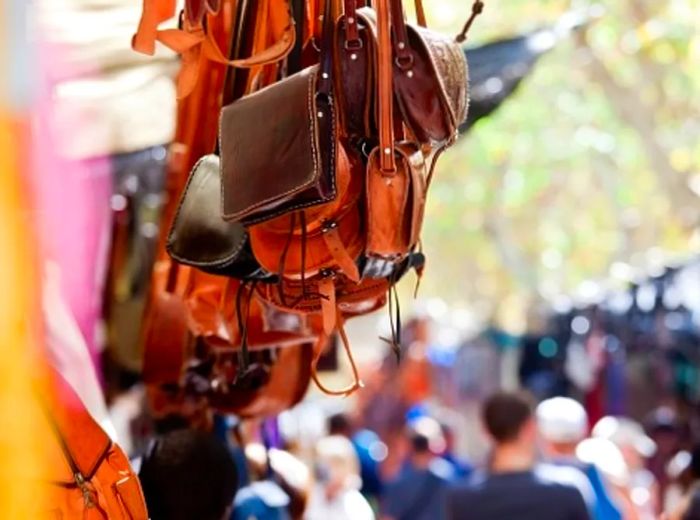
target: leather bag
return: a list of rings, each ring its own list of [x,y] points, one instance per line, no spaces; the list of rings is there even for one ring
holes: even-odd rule
[[[142,491],[137,477],[123,452],[107,435],[90,415],[74,391],[57,372],[52,370],[53,392],[42,405],[56,440],[57,460],[64,460],[63,464],[52,466],[52,483],[47,491],[50,507],[46,515],[39,518],[78,518],[108,520],[147,520],[148,516]]]
[[[186,184],[166,242],[166,249],[172,258],[180,263],[197,268],[207,273],[244,279],[266,279],[270,276],[263,271],[253,255],[250,247],[248,233],[243,225],[237,222],[227,222],[222,219],[219,205],[211,203],[218,201],[221,192],[220,169],[220,161],[218,155],[210,154],[199,159],[193,168]]]
[[[221,110],[219,135],[222,175],[222,210],[224,219],[251,225],[295,210],[299,210],[333,200],[338,195],[335,182],[336,140],[336,115],[331,96],[331,55],[328,44],[323,44],[320,65],[312,66],[236,101]],[[328,42],[333,32],[333,18],[327,15],[324,19],[323,39]]]
[[[427,175],[423,153],[417,144],[409,141],[396,142],[394,103],[392,55],[389,0],[378,3],[377,12],[366,7],[358,11],[376,42],[375,51],[377,100],[376,105],[378,133],[378,143],[369,154],[366,173],[367,244],[365,253],[366,261],[364,274],[371,275],[377,271],[375,261],[386,267],[388,260],[398,266],[417,245],[423,218]]]

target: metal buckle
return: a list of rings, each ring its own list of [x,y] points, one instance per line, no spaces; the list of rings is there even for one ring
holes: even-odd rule
[[[349,51],[355,51],[359,50],[363,48],[364,44],[362,39],[358,38],[359,39],[351,40],[346,40],[344,43],[344,48]]]
[[[406,56],[396,56],[394,61],[397,66],[402,70],[407,70],[413,67],[415,61],[414,54],[410,53]]]

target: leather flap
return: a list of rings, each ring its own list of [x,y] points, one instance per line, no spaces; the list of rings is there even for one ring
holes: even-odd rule
[[[221,152],[223,217],[227,220],[240,221],[249,224],[266,220],[287,212],[321,203],[335,196],[334,174],[334,112],[331,104],[319,102],[316,98],[316,79],[318,68],[315,65],[233,103],[222,110],[220,121],[220,148]]]
[[[426,28],[409,24],[407,27],[412,47],[421,51],[425,50],[434,70],[435,76],[440,87],[436,93],[440,95],[450,116],[452,125],[457,128],[466,120],[468,108],[468,92],[469,78],[467,62],[462,47],[451,38]]]
[[[240,223],[226,221],[222,219],[219,205],[221,189],[220,158],[213,154],[202,157],[193,167],[181,198],[180,203],[171,227],[166,246],[168,253],[178,262],[200,268],[213,268],[225,266],[233,261],[244,250],[247,240],[247,232]]]

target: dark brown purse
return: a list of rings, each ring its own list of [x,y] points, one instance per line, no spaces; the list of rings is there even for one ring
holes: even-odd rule
[[[332,52],[330,48],[335,24],[332,15],[324,16],[323,39],[320,64],[305,69],[227,106],[221,111],[219,131],[222,175],[222,210],[224,219],[249,225],[261,222],[283,214],[331,201],[336,197],[335,173],[336,113],[331,97]]]
[[[193,168],[185,187],[166,242],[166,249],[172,258],[181,263],[194,267],[211,274],[235,277],[241,279],[264,278],[268,277],[254,258],[250,247],[248,234],[244,226],[237,222],[225,222],[221,217],[219,201],[221,189],[220,174],[220,158],[213,153],[200,158]]]

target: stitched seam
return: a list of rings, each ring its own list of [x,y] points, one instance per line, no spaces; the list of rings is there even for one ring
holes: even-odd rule
[[[166,245],[166,248],[170,254],[170,248],[174,239],[174,233],[176,226],[176,224],[179,219],[183,204],[186,197],[192,181],[194,177],[194,172],[200,165],[200,164],[209,156],[205,155],[198,160],[195,164],[191,170],[187,181],[179,202],[172,226],[171,226]]]
[[[307,108],[309,111],[309,127],[311,134],[311,142],[313,166],[313,171],[304,183],[285,192],[277,194],[255,204],[248,206],[246,209],[231,213],[226,213],[222,206],[222,217],[226,220],[243,220],[248,214],[253,213],[262,206],[274,202],[279,199],[308,188],[318,176],[319,171],[317,154],[318,150],[315,142],[318,126],[314,103],[315,83],[318,67],[314,66],[314,71],[309,73],[307,97]],[[327,200],[331,200],[334,197],[329,197],[321,200],[304,203],[300,205],[284,208],[278,215],[286,213],[292,210],[320,203]],[[224,198],[224,184],[222,175],[222,205]],[[262,221],[258,219],[247,221],[253,223]],[[225,171],[224,164],[222,160],[222,171]],[[266,220],[267,216],[261,219]],[[221,126],[219,134],[221,135]]]

